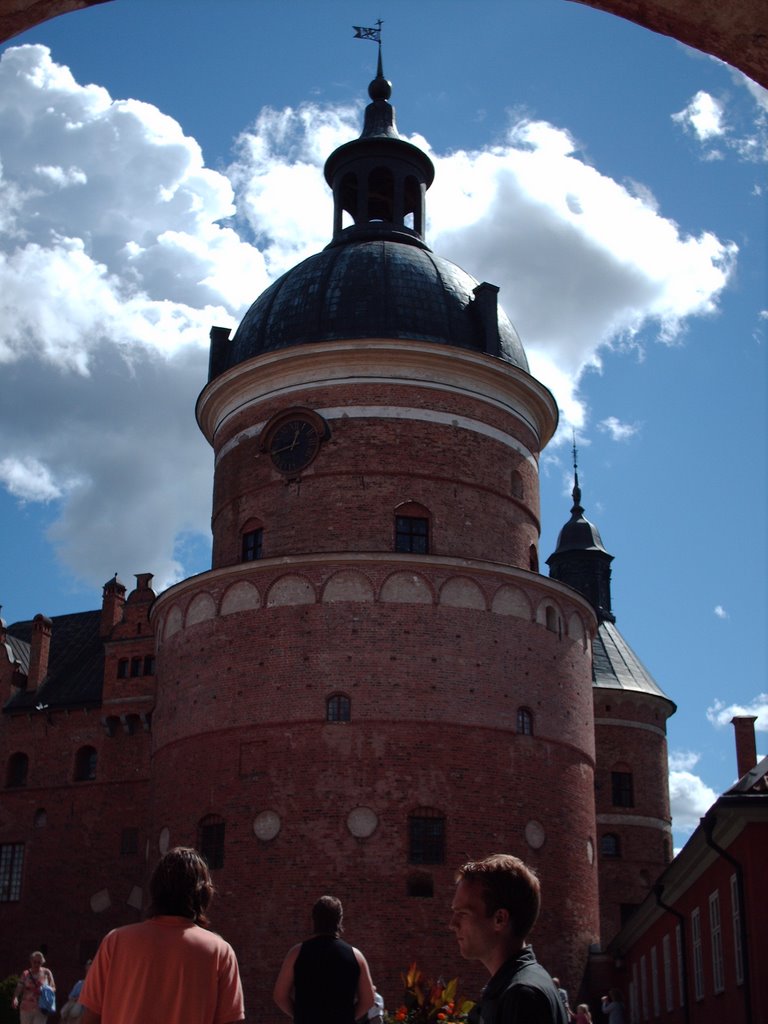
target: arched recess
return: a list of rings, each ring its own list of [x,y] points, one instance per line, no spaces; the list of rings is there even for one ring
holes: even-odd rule
[[[231,585],[225,592],[221,601],[220,614],[223,616],[242,611],[257,609],[261,606],[261,598],[257,587],[248,581],[242,580]]]
[[[383,584],[379,595],[382,602],[391,603],[434,604],[434,596],[431,588],[425,579],[418,574],[403,572],[397,572],[388,577]]]
[[[176,633],[182,628],[183,620],[182,614],[180,608],[175,604],[168,613],[165,624],[164,639],[168,639]]]
[[[536,622],[557,635],[562,637],[562,614],[559,608],[550,600],[545,599],[539,604],[536,614]]]
[[[203,592],[196,595],[192,600],[187,610],[185,623],[187,628],[205,621],[215,618],[216,614],[216,608],[215,603],[211,595],[206,592]]]
[[[530,621],[532,613],[530,601],[522,589],[512,585],[505,584],[500,587],[494,595],[491,608],[494,613],[504,615],[509,615]]]
[[[484,596],[479,586],[472,580],[466,577],[452,577],[444,583],[440,591],[439,600],[440,604],[448,606],[485,611],[487,606]]]
[[[577,612],[572,612],[568,620],[568,636],[573,640],[581,643],[586,650],[586,633],[584,624],[582,618]]]
[[[323,603],[349,602],[372,602],[374,598],[374,589],[370,579],[362,573],[354,570],[343,570],[334,574],[326,583],[322,592],[321,599]]]
[[[269,591],[267,597],[267,607],[273,607],[312,604],[316,602],[316,594],[313,585],[305,578],[296,574],[288,574],[276,580]]]

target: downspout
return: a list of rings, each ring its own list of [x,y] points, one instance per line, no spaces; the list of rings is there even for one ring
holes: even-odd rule
[[[681,967],[683,978],[683,990],[684,1002],[683,1007],[685,1024],[690,1024],[690,1012],[689,989],[688,981],[689,977],[685,918],[683,914],[664,902],[661,897],[664,890],[664,883],[659,882],[654,885],[654,893],[657,905],[678,919],[681,932],[680,954],[681,958]]]
[[[735,868],[739,906],[743,975],[743,983],[745,1010],[745,1024],[752,1024],[753,1020],[747,931],[746,920],[746,907],[743,870],[741,864],[715,841],[713,835],[717,820],[716,814],[707,814],[702,820],[702,824],[706,843],[720,856],[726,860]]]

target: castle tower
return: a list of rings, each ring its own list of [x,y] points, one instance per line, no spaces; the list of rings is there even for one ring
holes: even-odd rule
[[[199,844],[210,860],[219,892],[217,912],[241,957],[246,982],[269,1016],[268,997],[283,955],[307,931],[310,905],[325,891],[344,901],[348,940],[363,947],[389,1006],[400,998],[400,972],[414,960],[434,976],[462,975],[470,991],[485,978],[460,958],[447,923],[456,865],[504,849],[525,858],[542,877],[545,907],[535,933],[537,954],[572,988],[579,987],[589,948],[598,938],[591,646],[596,617],[588,601],[569,587],[539,574],[539,453],[556,429],[557,410],[551,394],[530,375],[521,340],[497,301],[497,290],[433,253],[423,238],[425,194],[435,172],[427,155],[399,137],[380,62],[361,136],[330,154],[325,173],[334,196],[333,238],[328,246],[287,273],[255,300],[236,332],[212,329],[209,379],[197,402],[197,419],[215,454],[212,569],[160,594],[150,613],[158,640],[158,694],[153,720],[152,829],[162,848],[177,843]]]
[[[676,709],[623,638],[615,624],[610,589],[612,555],[605,550],[598,528],[584,517],[574,448],[574,480],[572,516],[560,532],[554,553],[547,559],[551,578],[567,584],[586,597],[598,617],[598,630],[593,642],[593,673],[596,761],[595,785],[599,850],[599,878],[602,946],[606,946],[630,912],[644,899],[659,873],[672,859],[671,821],[669,804],[666,720]]]

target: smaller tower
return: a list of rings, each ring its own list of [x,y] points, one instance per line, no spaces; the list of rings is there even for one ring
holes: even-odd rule
[[[611,555],[605,549],[598,528],[585,517],[577,469],[576,446],[573,442],[574,478],[572,516],[560,531],[556,549],[547,560],[551,577],[574,588],[590,602],[598,618],[598,630],[593,640],[592,665],[596,756],[595,777],[602,946],[606,946],[631,911],[644,899],[655,879],[672,858],[671,820],[669,804],[666,720],[676,709],[617,629],[611,603]]]

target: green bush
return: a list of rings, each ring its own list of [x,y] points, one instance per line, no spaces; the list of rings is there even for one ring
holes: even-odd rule
[[[0,1024],[18,1024],[19,1019],[18,1010],[14,1010],[11,1004],[14,994],[15,989],[19,981],[19,977],[15,975],[11,975],[0,981]]]

